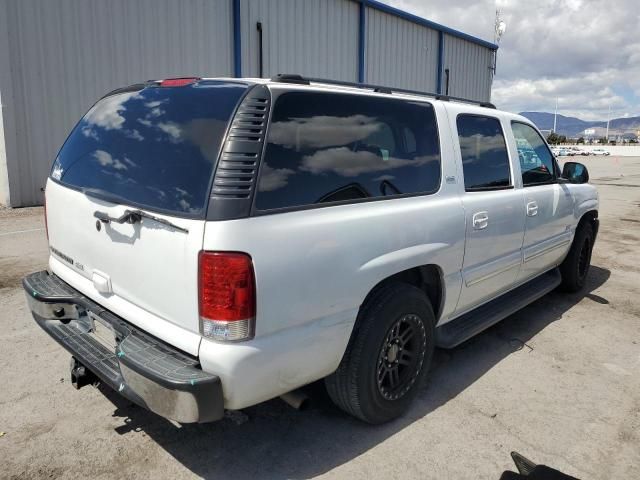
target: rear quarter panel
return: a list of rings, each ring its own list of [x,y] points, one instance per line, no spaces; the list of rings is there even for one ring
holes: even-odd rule
[[[254,264],[257,288],[256,338],[234,345],[225,345],[204,339],[199,350],[203,368],[222,376],[227,408],[240,408],[273,397],[330,374],[337,368],[347,346],[360,306],[371,289],[382,280],[396,273],[419,265],[434,264],[441,269],[446,292],[440,320],[444,320],[455,309],[461,285],[460,271],[464,249],[465,216],[458,193],[457,170],[446,129],[441,131],[442,177],[440,191],[430,195],[303,210],[205,224],[204,250],[239,251],[250,254]]]

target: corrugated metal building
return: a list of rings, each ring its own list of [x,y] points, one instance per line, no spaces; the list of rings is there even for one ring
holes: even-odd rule
[[[41,204],[43,186],[56,153],[74,124],[96,99],[112,89],[144,80],[188,75],[266,77],[285,72],[342,80],[363,82],[442,93],[484,101],[489,101],[496,45],[371,0],[169,0],[0,0],[0,204],[23,206]]]

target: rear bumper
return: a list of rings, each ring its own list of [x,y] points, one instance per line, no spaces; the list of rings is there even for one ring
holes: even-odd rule
[[[184,423],[202,423],[218,420],[224,416],[224,403],[220,377],[203,372],[197,359],[187,355],[140,330],[92,301],[54,275],[44,271],[30,274],[22,280],[31,311],[37,323],[53,338],[102,381],[128,399],[164,417]],[[115,339],[115,349],[110,349],[93,334],[93,324],[98,321],[113,331]]]

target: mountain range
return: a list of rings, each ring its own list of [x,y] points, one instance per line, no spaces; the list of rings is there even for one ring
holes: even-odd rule
[[[557,118],[556,133],[570,137],[578,137],[584,135],[584,129],[595,128],[598,136],[599,129],[606,128],[607,121],[585,121],[575,117],[570,117],[558,114]],[[621,135],[627,133],[631,133],[636,134],[640,127],[640,116],[611,119],[609,127],[610,131],[610,135]],[[553,129],[554,119],[554,114],[546,112],[520,112],[520,114],[532,121],[540,130],[549,130]]]

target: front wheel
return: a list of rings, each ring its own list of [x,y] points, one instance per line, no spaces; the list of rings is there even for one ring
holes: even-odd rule
[[[354,331],[344,356],[336,372],[325,379],[327,390],[334,403],[348,413],[369,423],[378,424],[394,419],[406,411],[416,394],[429,368],[435,344],[435,317],[427,296],[419,289],[410,285],[397,283],[383,287],[363,305]]]
[[[585,223],[579,226],[569,252],[566,258],[560,266],[560,270],[562,278],[561,288],[566,291],[571,292],[576,292],[582,289],[585,284],[590,265],[594,240],[593,229],[589,223]]]

